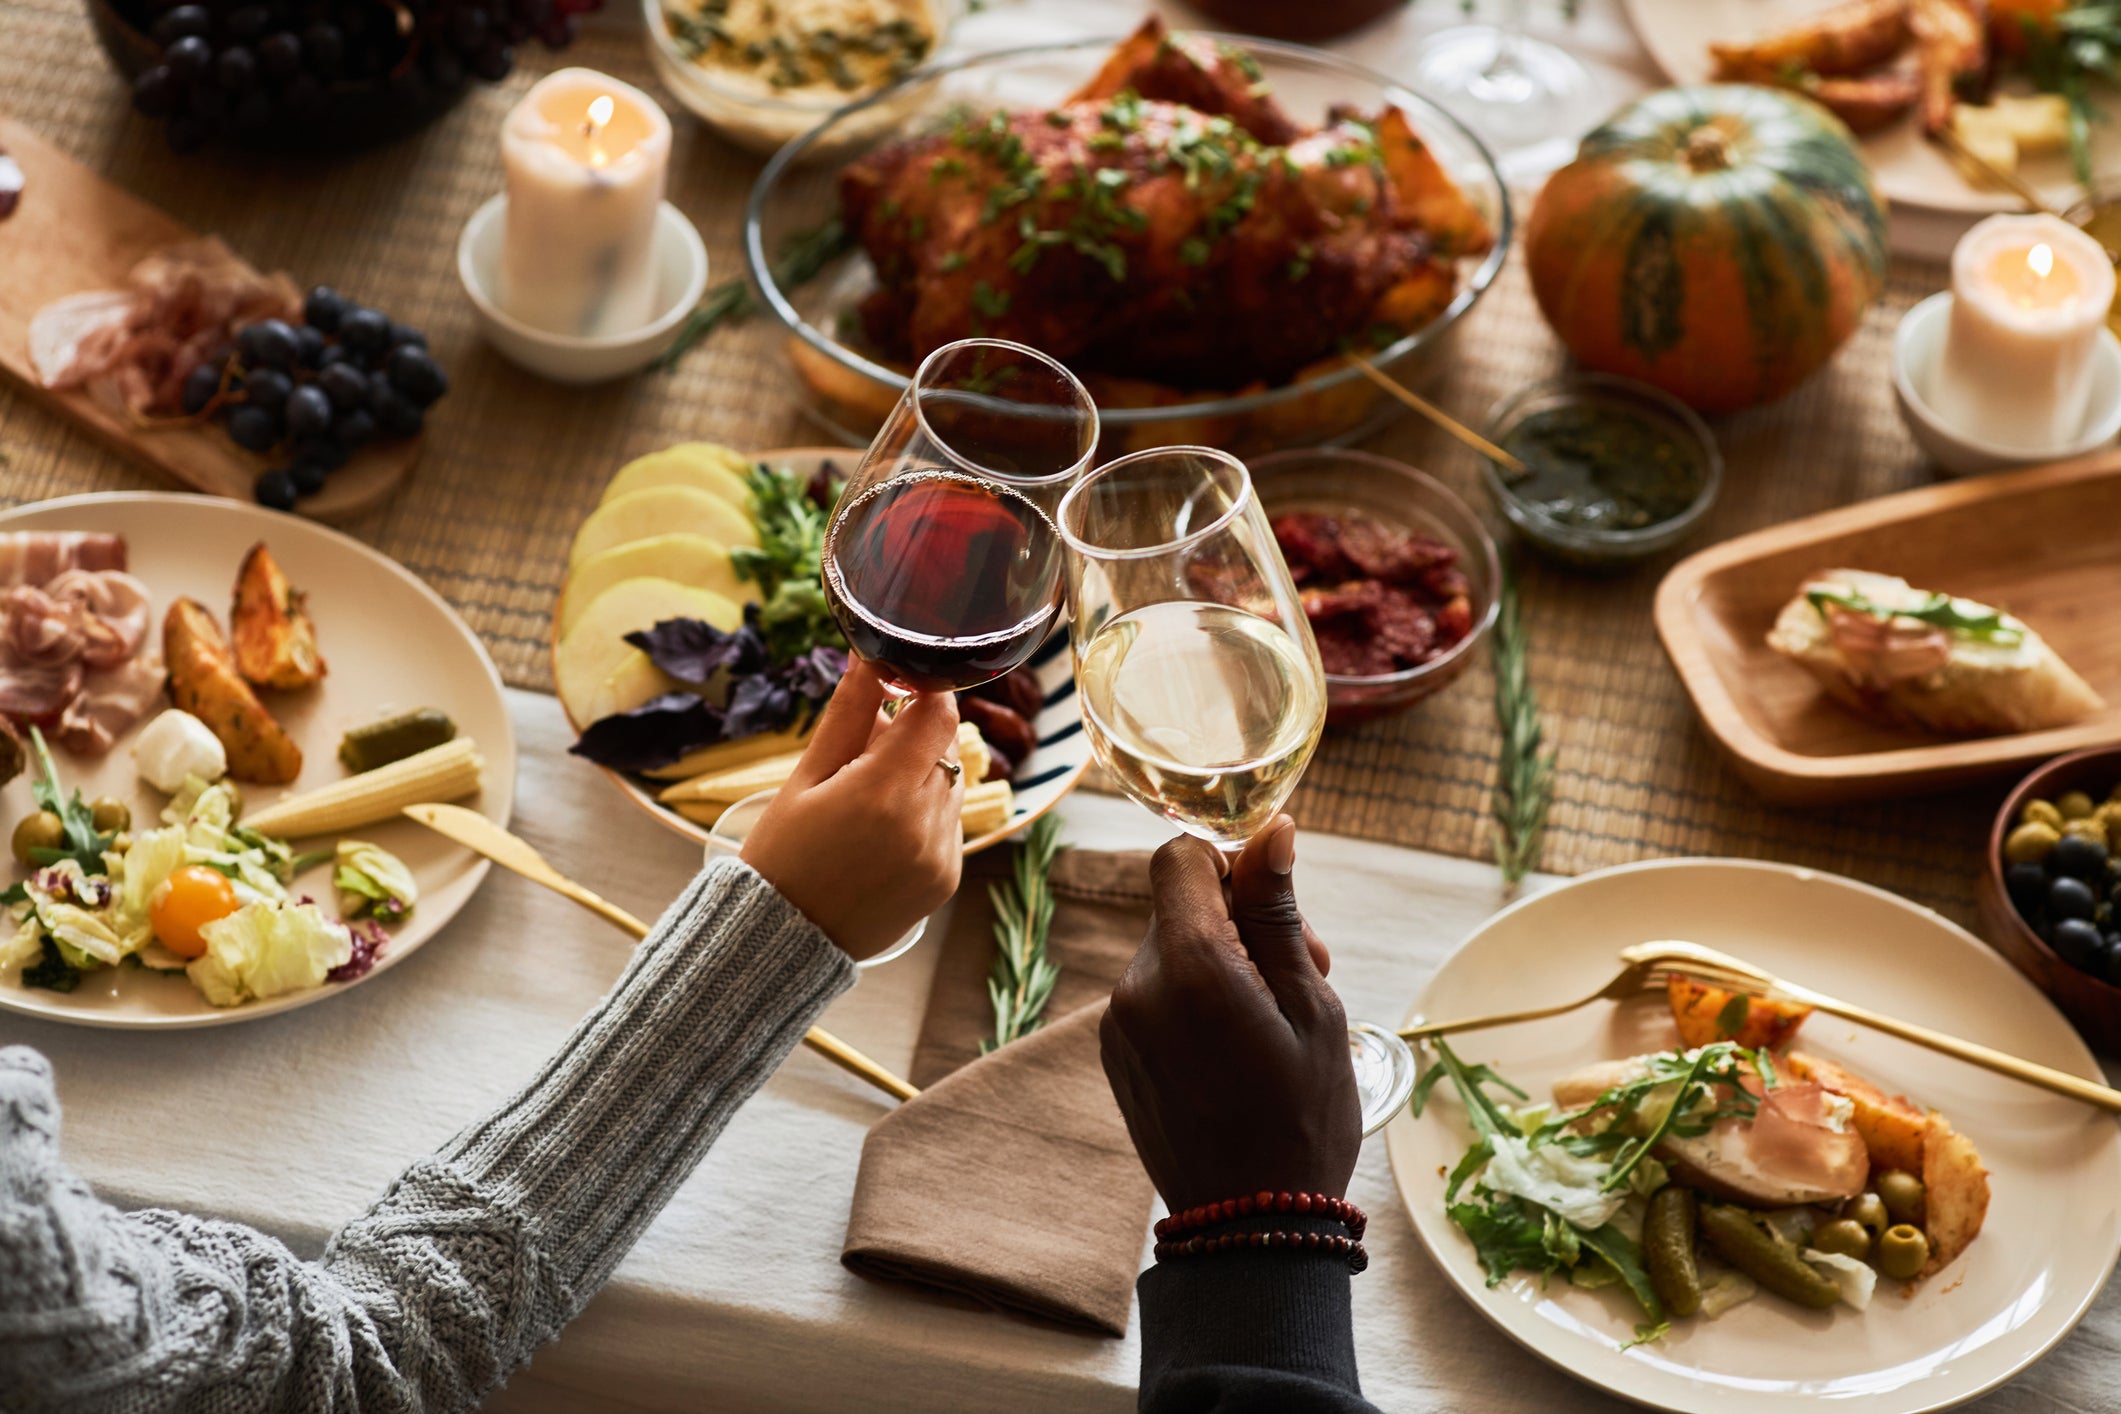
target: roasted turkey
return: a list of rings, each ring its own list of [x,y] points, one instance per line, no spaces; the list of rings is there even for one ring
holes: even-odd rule
[[[1493,232],[1396,107],[1367,120],[1339,110],[1317,131],[1299,129],[1267,91],[1249,55],[1205,39],[1170,34],[1152,18],[1069,101],[1049,109],[959,117],[950,128],[886,146],[850,164],[839,179],[843,222],[871,259],[879,285],[860,308],[866,338],[886,357],[910,362],[949,342],[977,334],[1026,342],[1084,371],[1199,389],[1232,389],[1287,380],[1306,364],[1389,331],[1390,338],[1434,319],[1457,291],[1456,260],[1489,250]]]

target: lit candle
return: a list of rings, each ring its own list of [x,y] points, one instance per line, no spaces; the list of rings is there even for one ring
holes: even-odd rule
[[[1973,227],[1955,248],[1952,261],[1952,309],[1931,400],[1939,415],[1969,437],[2018,451],[2038,453],[2063,447],[2079,437],[2089,411],[2094,355],[2117,286],[2112,262],[2098,242],[2055,216],[1992,216]]]
[[[630,332],[655,318],[656,272],[652,250],[671,144],[670,122],[657,104],[639,89],[592,70],[568,67],[540,80],[507,116],[501,137],[508,200],[497,292],[501,307],[523,323],[547,332],[589,337]]]

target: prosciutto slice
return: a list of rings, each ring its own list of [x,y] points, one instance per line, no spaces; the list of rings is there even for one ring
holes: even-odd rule
[[[119,535],[84,532],[33,531],[0,534],[0,591],[22,584],[42,586],[69,569],[125,571],[128,567],[126,539]]]
[[[121,570],[64,569],[41,584],[19,583],[0,594],[0,714],[49,726],[62,743],[85,754],[101,755],[154,702],[167,676],[159,658],[141,651],[150,626],[150,597],[143,583]],[[110,547],[97,546],[107,559]]]

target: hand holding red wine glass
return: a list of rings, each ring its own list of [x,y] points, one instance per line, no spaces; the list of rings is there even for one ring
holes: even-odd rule
[[[1083,385],[1059,363],[1025,346],[974,338],[947,345],[925,359],[840,497],[823,549],[823,578],[834,614],[855,653],[873,665],[888,687],[900,693],[960,690],[1001,676],[1026,660],[1058,623],[1064,595],[1063,547],[1053,519],[1061,498],[1088,464],[1098,441],[1097,410]]]

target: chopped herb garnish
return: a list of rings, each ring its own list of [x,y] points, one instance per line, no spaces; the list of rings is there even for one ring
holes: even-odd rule
[[[1971,638],[2007,647],[2024,641],[2024,629],[2008,624],[2000,611],[1940,593],[1930,593],[1920,604],[1904,608],[1882,606],[1856,590],[1835,586],[1817,586],[1806,589],[1806,597],[1823,619],[1828,604],[1850,612],[1884,619],[1909,618]]]
[[[999,318],[1009,310],[1011,300],[1008,293],[994,290],[985,280],[975,283],[971,298],[975,309],[986,318]]]
[[[950,251],[939,260],[937,269],[942,273],[954,273],[965,268],[969,260],[962,251]]]

